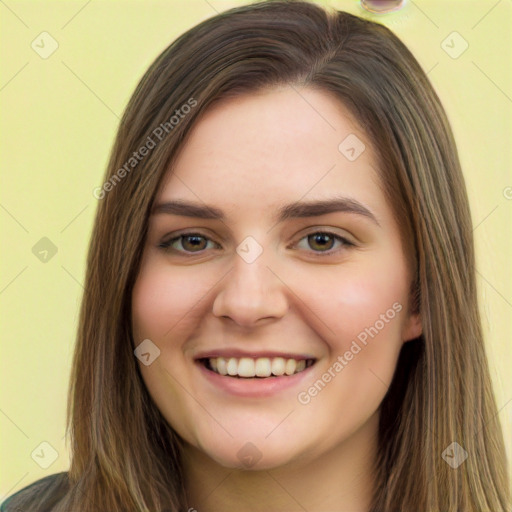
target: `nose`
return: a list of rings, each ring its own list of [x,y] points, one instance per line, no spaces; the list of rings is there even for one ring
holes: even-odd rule
[[[233,268],[221,282],[220,288],[214,300],[213,307],[213,314],[219,318],[228,318],[240,326],[245,327],[250,327],[265,319],[278,319],[284,316],[288,308],[288,303],[285,291],[287,287],[278,276],[275,270],[271,270],[264,255],[265,251],[261,256],[251,263],[246,262],[241,256],[235,255]]]

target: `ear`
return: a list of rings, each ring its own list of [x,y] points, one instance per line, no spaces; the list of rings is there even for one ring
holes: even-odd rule
[[[422,326],[421,317],[419,313],[409,313],[409,316],[404,325],[402,331],[402,338],[403,342],[410,341],[419,337],[422,333]]]

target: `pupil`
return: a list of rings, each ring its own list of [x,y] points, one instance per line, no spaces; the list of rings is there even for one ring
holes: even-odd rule
[[[325,241],[326,238],[331,239],[330,241],[332,242],[332,239],[330,235],[325,233],[320,233],[322,234],[314,234],[309,236],[314,239],[314,243],[317,243],[320,238],[320,245],[319,243],[320,248],[321,248],[325,249],[326,247],[325,243],[322,243],[322,239]],[[328,250],[331,247],[327,247]],[[327,241],[328,245],[329,241]]]
[[[192,236],[190,235],[185,238],[188,243],[190,240],[194,240],[193,241],[191,244],[191,246],[197,248],[201,243],[201,239],[204,237],[198,236]]]

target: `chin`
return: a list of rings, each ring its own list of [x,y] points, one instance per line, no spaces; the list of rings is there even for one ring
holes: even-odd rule
[[[291,454],[286,454],[282,450],[277,453],[273,453],[268,450],[260,450],[254,445],[247,443],[238,450],[233,451],[232,448],[225,453],[217,450],[205,453],[218,464],[226,469],[235,470],[254,471],[269,470],[284,466],[292,461]]]
[[[286,444],[286,440],[276,435],[274,439],[265,439],[264,435],[260,434],[259,436],[254,436],[244,435],[235,437],[220,443],[216,440],[209,440],[205,443],[200,445],[196,445],[196,449],[200,450],[205,455],[224,468],[253,471],[274,469],[285,465],[291,462],[300,456],[299,451],[300,442],[296,438],[288,439],[289,445]]]

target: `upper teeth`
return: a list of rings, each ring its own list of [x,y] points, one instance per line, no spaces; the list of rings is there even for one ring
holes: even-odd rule
[[[244,377],[270,377],[271,373],[275,376],[290,375],[303,371],[306,367],[306,360],[285,359],[281,357],[269,358],[264,357],[255,359],[247,357],[237,358],[230,358],[219,357],[208,359],[210,367],[217,373],[224,375]]]

